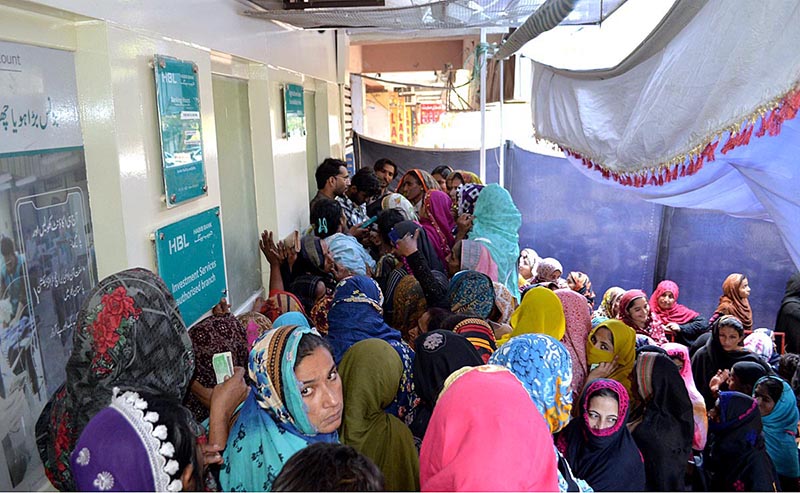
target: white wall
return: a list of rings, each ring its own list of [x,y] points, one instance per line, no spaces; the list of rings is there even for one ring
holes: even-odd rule
[[[250,80],[251,121],[259,226],[276,230],[281,237],[306,225],[308,197],[304,138],[285,139],[281,136],[282,116],[281,84],[293,82],[315,92],[318,121],[317,136],[319,157],[342,157],[341,114],[336,65],[335,32],[280,31],[274,24],[238,15],[244,6],[236,1],[143,0],[135,9],[125,0],[72,1],[66,0],[45,0],[21,3],[4,11],[2,39],[74,50],[89,181],[90,200],[95,226],[99,277],[134,265],[155,268],[155,256],[149,235],[157,228],[220,204],[211,78],[211,72],[229,72]],[[168,210],[163,201],[163,184],[153,72],[149,62],[155,53],[193,61],[198,65],[205,165],[209,194]],[[55,12],[52,7],[70,12]]]
[[[164,36],[180,42],[291,70],[320,79],[337,82],[335,31],[288,31],[272,22],[240,15],[250,7],[236,0],[99,0],[33,0],[24,3],[37,4],[96,19],[104,20],[129,30]]]

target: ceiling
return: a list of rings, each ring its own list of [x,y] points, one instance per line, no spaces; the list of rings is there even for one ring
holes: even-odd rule
[[[361,31],[422,31],[447,30],[478,28],[516,28],[543,4],[546,0],[385,0],[385,7],[316,8],[285,10],[282,2],[275,0],[247,0],[252,7],[244,12],[246,16],[285,23],[304,29],[345,28],[354,33]],[[627,0],[577,0],[575,8],[560,25],[593,25],[602,22]]]

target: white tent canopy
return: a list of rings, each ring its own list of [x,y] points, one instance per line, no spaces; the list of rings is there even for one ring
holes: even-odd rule
[[[800,42],[800,4],[793,2],[732,0],[700,4],[680,1],[658,29],[623,64],[605,71],[568,72],[536,63],[534,74],[533,113],[537,135],[560,145],[573,163],[593,178],[634,192],[646,199],[671,206],[717,210],[737,216],[774,220],[796,265],[800,266],[800,169],[794,162],[800,147],[800,123],[793,121],[800,104],[800,55],[796,52]]]

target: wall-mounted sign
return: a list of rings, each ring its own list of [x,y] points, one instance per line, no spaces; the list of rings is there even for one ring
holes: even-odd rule
[[[83,146],[78,111],[74,55],[66,51],[36,47],[0,41],[0,119],[0,154],[10,158],[17,153],[40,153],[46,150],[75,148]]]
[[[200,105],[197,66],[192,62],[156,55],[154,60],[157,102],[159,118],[166,201],[168,207],[204,194],[207,190],[203,157]]]
[[[283,89],[284,111],[284,133],[286,137],[302,136],[306,136],[304,106],[304,95],[302,86],[294,84],[286,84]]]
[[[185,322],[188,327],[219,302],[220,298],[226,295],[226,280],[220,221],[220,208],[217,207],[155,230],[155,239],[158,273],[164,280],[176,299]]]

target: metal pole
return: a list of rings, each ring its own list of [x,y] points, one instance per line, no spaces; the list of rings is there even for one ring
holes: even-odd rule
[[[487,72],[486,67],[487,55],[486,44],[486,32],[485,28],[480,28],[480,44],[479,51],[480,55],[478,59],[480,64],[480,86],[481,138],[479,175],[482,181],[486,183],[486,102],[486,76]]]
[[[499,65],[499,72],[500,70],[499,81],[500,88],[499,97],[499,107],[500,129],[499,165],[499,185],[504,186],[505,179],[504,181],[505,164],[504,160],[505,156],[505,143],[503,121],[504,93],[504,60],[501,58]]]

